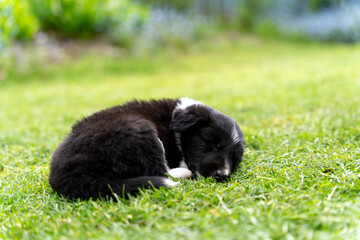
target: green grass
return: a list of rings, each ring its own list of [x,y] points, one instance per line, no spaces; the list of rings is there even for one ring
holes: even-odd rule
[[[360,239],[360,46],[323,45],[306,43],[292,43],[245,38],[237,43],[217,42],[186,54],[158,57],[151,59],[117,59],[90,54],[82,59],[36,71],[26,76],[14,77],[0,84],[0,239],[226,239]],[[72,201],[62,198],[52,191],[47,181],[51,153],[77,119],[99,110],[135,98],[143,99],[188,96],[204,102],[233,117],[239,124],[245,134],[246,152],[240,168],[228,183],[218,183],[210,179],[186,180],[171,190],[146,190],[136,197],[117,202],[95,201]]]

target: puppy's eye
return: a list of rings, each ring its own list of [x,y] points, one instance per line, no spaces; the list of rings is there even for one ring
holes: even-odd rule
[[[216,151],[220,150],[220,144],[212,143],[210,145],[212,149],[212,150]]]

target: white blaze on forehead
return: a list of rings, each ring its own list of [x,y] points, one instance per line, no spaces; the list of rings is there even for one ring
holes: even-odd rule
[[[183,98],[181,98],[180,101],[176,107],[178,109],[185,110],[187,107],[195,105],[204,105],[203,103],[189,98],[187,97]]]
[[[234,126],[232,130],[232,138],[235,144],[236,143],[237,143],[241,141],[239,134],[235,126]]]

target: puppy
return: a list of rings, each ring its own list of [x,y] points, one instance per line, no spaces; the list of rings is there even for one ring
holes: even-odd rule
[[[90,198],[107,197],[114,198],[115,194],[122,197],[138,192],[139,188],[162,187],[170,187],[178,183],[171,180],[167,175],[177,178],[188,178],[194,175],[198,176],[211,177],[221,180],[229,177],[236,169],[241,161],[244,150],[244,141],[242,132],[236,122],[229,117],[216,110],[197,101],[188,98],[145,101],[133,101],[117,106],[103,110],[83,119],[75,124],[70,133],[57,148],[53,154],[50,168],[49,183],[55,191],[67,197],[86,199]]]

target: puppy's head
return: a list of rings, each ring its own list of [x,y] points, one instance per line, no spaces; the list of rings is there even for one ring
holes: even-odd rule
[[[241,161],[244,150],[244,144],[243,135],[239,127],[235,121],[229,117],[218,111],[199,102],[192,101],[192,103],[182,104],[183,98],[180,103],[173,113],[170,129],[175,132],[181,133],[180,138],[181,146],[188,168],[194,173],[199,176],[212,177],[218,180],[223,180],[229,177],[236,169]],[[190,99],[186,99],[188,102]]]

